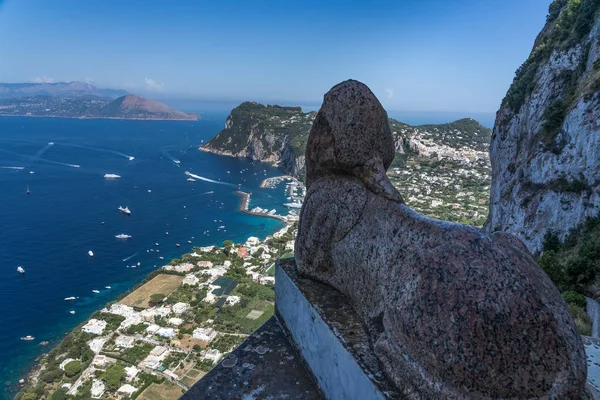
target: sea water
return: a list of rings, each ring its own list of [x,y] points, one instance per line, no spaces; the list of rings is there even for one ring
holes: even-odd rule
[[[17,383],[33,365],[36,358],[60,341],[64,335],[98,309],[142,280],[148,273],[196,246],[217,245],[228,239],[238,243],[250,236],[264,237],[281,228],[282,223],[274,219],[246,215],[238,211],[240,197],[234,193],[238,189],[252,193],[251,207],[258,206],[286,214],[284,188],[260,189],[260,184],[265,178],[280,175],[279,171],[266,164],[201,152],[197,148],[222,129],[226,115],[219,115],[196,121],[151,121],[89,120],[11,117],[0,118],[0,360],[0,374],[4,382],[0,398],[9,398],[18,390]],[[118,210],[118,206],[129,207],[132,215],[128,216]],[[203,178],[188,182],[186,171]],[[120,175],[120,179],[109,180],[102,177],[108,173]],[[20,336],[35,335],[34,341],[21,341]],[[114,237],[122,233],[133,236],[125,240]],[[17,266],[25,268],[25,274],[17,273]],[[74,302],[63,299],[72,296],[78,297]],[[39,345],[43,341],[51,342],[47,347]]]

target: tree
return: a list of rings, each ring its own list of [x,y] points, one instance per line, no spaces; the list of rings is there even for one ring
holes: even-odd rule
[[[193,350],[197,352],[200,352],[201,351],[201,347],[197,344],[196,343],[193,347]]]
[[[102,380],[105,381],[106,385],[109,390],[114,390],[118,389],[121,384],[122,380],[126,377],[126,373],[124,367],[119,364],[114,364],[108,368],[103,375]]]
[[[234,243],[230,240],[224,240],[223,244],[225,248],[226,247],[231,247],[233,244]]]
[[[152,294],[150,297],[150,304],[157,304],[162,302],[166,296],[163,294],[158,293],[156,294]]]
[[[63,388],[59,388],[50,396],[49,400],[67,400],[67,395],[66,397],[67,391],[67,390]]]
[[[77,360],[73,360],[65,365],[64,369],[65,373],[68,377],[72,377],[79,373],[81,370],[81,362]]]

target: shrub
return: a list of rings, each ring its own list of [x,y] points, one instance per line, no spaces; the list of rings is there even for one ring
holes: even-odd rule
[[[72,377],[79,373],[81,370],[81,362],[77,360],[73,360],[65,365],[64,370],[67,377]]]
[[[566,291],[562,294],[566,302],[573,305],[584,308],[585,307],[587,302],[585,297],[581,294],[574,291]]]

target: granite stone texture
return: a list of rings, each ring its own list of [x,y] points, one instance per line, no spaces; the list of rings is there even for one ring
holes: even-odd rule
[[[583,344],[561,295],[521,242],[509,234],[497,233],[490,236],[475,228],[427,218],[406,207],[384,174],[394,154],[386,112],[367,86],[357,81],[346,81],[334,87],[325,97],[310,134],[307,146],[307,195],[302,208],[295,252],[299,273],[328,284],[345,294],[368,328],[375,355],[396,387],[413,399],[563,398],[568,399],[588,398],[585,386],[587,371]]]

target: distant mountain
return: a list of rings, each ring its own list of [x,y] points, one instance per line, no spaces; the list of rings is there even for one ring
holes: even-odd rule
[[[36,96],[7,99],[0,99],[0,116],[24,116],[47,117],[78,118],[140,119],[149,120],[198,120],[199,116],[195,114],[187,114],[169,107],[162,103],[132,95],[126,95],[114,100],[108,98],[89,95],[82,96],[68,97]]]
[[[102,113],[105,117],[112,118],[135,119],[150,119],[173,120],[195,120],[199,119],[198,115],[185,113],[169,107],[162,103],[152,100],[143,98],[133,95],[127,95],[116,99],[109,103],[102,109]]]
[[[116,89],[100,89],[89,83],[75,81],[73,82],[41,83],[0,83],[0,99],[11,99],[38,96],[65,97],[94,96],[103,97],[113,99],[129,94],[127,91]]]

